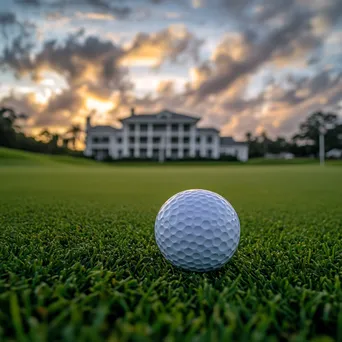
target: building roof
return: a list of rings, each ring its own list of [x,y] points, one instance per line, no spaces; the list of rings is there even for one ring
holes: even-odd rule
[[[201,132],[206,132],[211,133],[213,132],[218,133],[219,131],[218,129],[210,127],[201,127],[196,129]]]
[[[178,113],[170,111],[166,109],[154,114],[136,114],[119,120],[122,122],[140,122],[157,121],[166,122],[164,121],[175,122],[179,121],[184,122],[194,123],[199,122],[200,118],[183,114]]]
[[[92,126],[88,129],[88,133],[93,132],[117,132],[121,130],[114,127],[106,125],[100,125],[98,126]]]
[[[239,145],[247,145],[247,143],[243,142],[239,142],[235,141],[232,137],[220,137],[220,146],[224,146]]]

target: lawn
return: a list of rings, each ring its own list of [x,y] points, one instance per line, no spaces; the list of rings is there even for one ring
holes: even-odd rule
[[[0,231],[0,341],[104,341],[227,341],[231,339],[235,341],[327,341],[342,340],[342,180],[342,166],[319,167],[315,165],[251,166],[226,165],[214,166],[101,166],[93,162],[50,161],[44,158],[28,163],[18,156],[15,163],[7,162],[3,152],[0,161]],[[161,256],[154,239],[154,219],[162,203],[175,193],[188,188],[203,188],[218,192],[229,200],[238,212],[241,223],[241,240],[238,250],[229,263],[219,271],[202,274],[183,271],[172,266]]]

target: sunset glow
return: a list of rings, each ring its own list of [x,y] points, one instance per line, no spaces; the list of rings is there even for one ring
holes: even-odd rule
[[[296,0],[284,7],[282,0],[254,2],[242,1],[240,5],[221,1],[190,0],[175,2],[142,0],[139,4],[132,0],[119,5],[108,0],[79,2],[58,7],[59,0],[55,1],[54,6],[48,0],[36,1],[6,0],[0,4],[0,24],[3,37],[0,41],[2,76],[0,100],[2,105],[10,106],[30,116],[25,129],[32,133],[46,126],[66,128],[76,122],[84,126],[85,116],[95,112],[94,121],[119,126],[118,119],[129,115],[130,107],[136,107],[138,114],[165,108],[202,117],[201,121],[237,138],[244,137],[247,131],[255,133],[265,130],[271,137],[279,134],[290,136],[299,124],[313,111],[328,108],[337,108],[342,90],[342,71],[340,62],[342,57],[342,6],[339,0],[320,0],[312,2]]]

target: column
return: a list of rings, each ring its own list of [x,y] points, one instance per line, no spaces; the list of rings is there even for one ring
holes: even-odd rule
[[[114,159],[117,159],[117,138],[116,134],[114,134],[109,137],[109,156]]]
[[[170,158],[171,156],[171,124],[169,123],[167,123],[166,130],[166,139],[165,144],[166,154],[166,158]]]
[[[184,150],[183,144],[184,132],[183,128],[183,124],[179,124],[178,127],[178,158],[181,159],[183,158],[183,148]]]
[[[153,127],[152,123],[148,123],[147,136],[147,156],[148,158],[152,158],[153,154]]]
[[[217,133],[214,137],[213,142],[213,158],[218,159],[220,156],[220,138],[218,134]]]
[[[135,140],[134,147],[134,156],[135,158],[139,158],[140,156],[140,124],[135,124],[134,136]]]
[[[87,156],[91,156],[92,154],[92,138],[88,132],[87,131],[87,135],[85,140],[86,146],[84,151],[84,155]]]
[[[200,138],[200,153],[201,157],[205,158],[207,153],[206,148],[206,135],[201,135]]]
[[[190,128],[190,137],[189,141],[190,145],[190,157],[193,158],[195,157],[196,153],[196,129],[195,125],[191,125]]]
[[[122,143],[123,157],[128,157],[129,155],[129,145],[128,147],[129,140],[129,136],[128,138],[129,133],[128,124],[123,124],[122,139]]]

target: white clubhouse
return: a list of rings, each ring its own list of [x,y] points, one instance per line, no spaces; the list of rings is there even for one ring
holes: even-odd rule
[[[154,114],[144,114],[136,115],[133,108],[130,116],[120,120],[123,127],[119,129],[111,126],[92,126],[90,117],[87,118],[86,129],[86,147],[84,153],[87,156],[102,160],[109,157],[113,159],[135,158],[138,159],[156,159],[160,160],[171,159],[188,159],[195,158],[218,159],[223,156],[234,156],[241,161],[248,161],[248,144],[241,142],[236,142],[232,137],[221,137],[218,130],[214,128],[204,128],[196,127],[201,118],[177,113],[167,110],[163,110]]]

